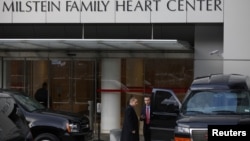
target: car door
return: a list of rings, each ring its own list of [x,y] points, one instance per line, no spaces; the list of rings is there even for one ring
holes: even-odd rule
[[[178,99],[173,91],[168,89],[159,89],[155,88],[152,90],[151,101],[151,118],[150,122],[151,138],[152,141],[169,141],[173,139],[174,133],[174,127],[175,129],[176,122],[178,115],[178,110],[180,109],[181,105],[180,101]]]

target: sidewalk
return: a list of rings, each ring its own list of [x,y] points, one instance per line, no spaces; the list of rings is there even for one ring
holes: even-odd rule
[[[94,134],[93,140],[92,138],[90,141],[110,141],[110,134],[100,134],[100,137],[98,137],[98,134]],[[140,141],[144,141],[143,135],[140,135]],[[118,139],[118,141],[119,141],[119,140]]]
[[[110,130],[110,133],[100,133],[99,135],[98,129],[98,125],[96,124],[94,125],[96,130],[93,131],[93,135],[92,135],[93,137],[87,141],[120,141],[116,139],[119,138],[120,135],[119,135],[121,131],[118,131],[122,129],[116,129]],[[140,136],[140,141],[144,141],[144,138],[142,134],[142,125],[144,124],[140,124],[140,134],[139,132]]]
[[[93,140],[92,138],[90,141],[110,141],[110,134],[100,134],[100,137],[98,137],[98,134],[94,134]]]

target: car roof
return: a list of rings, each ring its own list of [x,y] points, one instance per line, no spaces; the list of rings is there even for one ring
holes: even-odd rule
[[[222,90],[226,89],[231,90],[231,89],[236,90],[249,90],[250,88],[250,81],[249,76],[238,74],[211,74],[211,75],[200,77],[195,78],[192,83],[190,89],[192,90],[211,89],[219,89],[217,90],[224,89]]]

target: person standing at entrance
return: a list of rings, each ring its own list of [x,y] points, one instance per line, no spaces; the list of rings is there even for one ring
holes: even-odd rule
[[[143,129],[144,141],[151,141],[151,133],[149,127],[150,129],[150,106],[151,100],[149,96],[145,96],[144,98],[144,102],[145,104],[142,108],[140,118],[141,121],[143,121]]]
[[[139,141],[139,121],[136,113],[134,109],[138,104],[138,102],[137,98],[133,97],[132,96],[129,100],[129,104],[126,109],[125,112],[124,120],[122,129],[120,141]]]
[[[42,85],[42,87],[37,90],[35,94],[35,99],[46,107],[48,107],[48,95],[47,84],[45,81]]]

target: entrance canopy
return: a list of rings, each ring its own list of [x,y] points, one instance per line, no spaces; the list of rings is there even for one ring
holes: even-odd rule
[[[59,53],[62,53],[66,56],[59,55],[60,57],[75,56],[80,57],[78,56],[85,57],[98,57],[96,56],[114,57],[114,53],[116,53],[115,57],[127,57],[131,56],[136,57],[147,57],[146,53],[155,54],[152,56],[159,56],[154,53],[184,53],[193,54],[193,49],[188,42],[176,40],[149,40],[121,39],[0,39],[0,56],[17,57],[33,57],[42,56],[49,57],[53,56],[54,57],[58,56]],[[80,55],[81,53],[86,55]],[[142,55],[137,55],[141,53]]]
[[[3,51],[57,51],[61,50],[72,51],[154,51],[158,50],[163,51],[175,51],[180,52],[178,51],[188,52],[192,51],[192,49],[189,44],[188,42],[175,40],[138,40],[118,39],[1,39],[0,42],[0,50]]]

